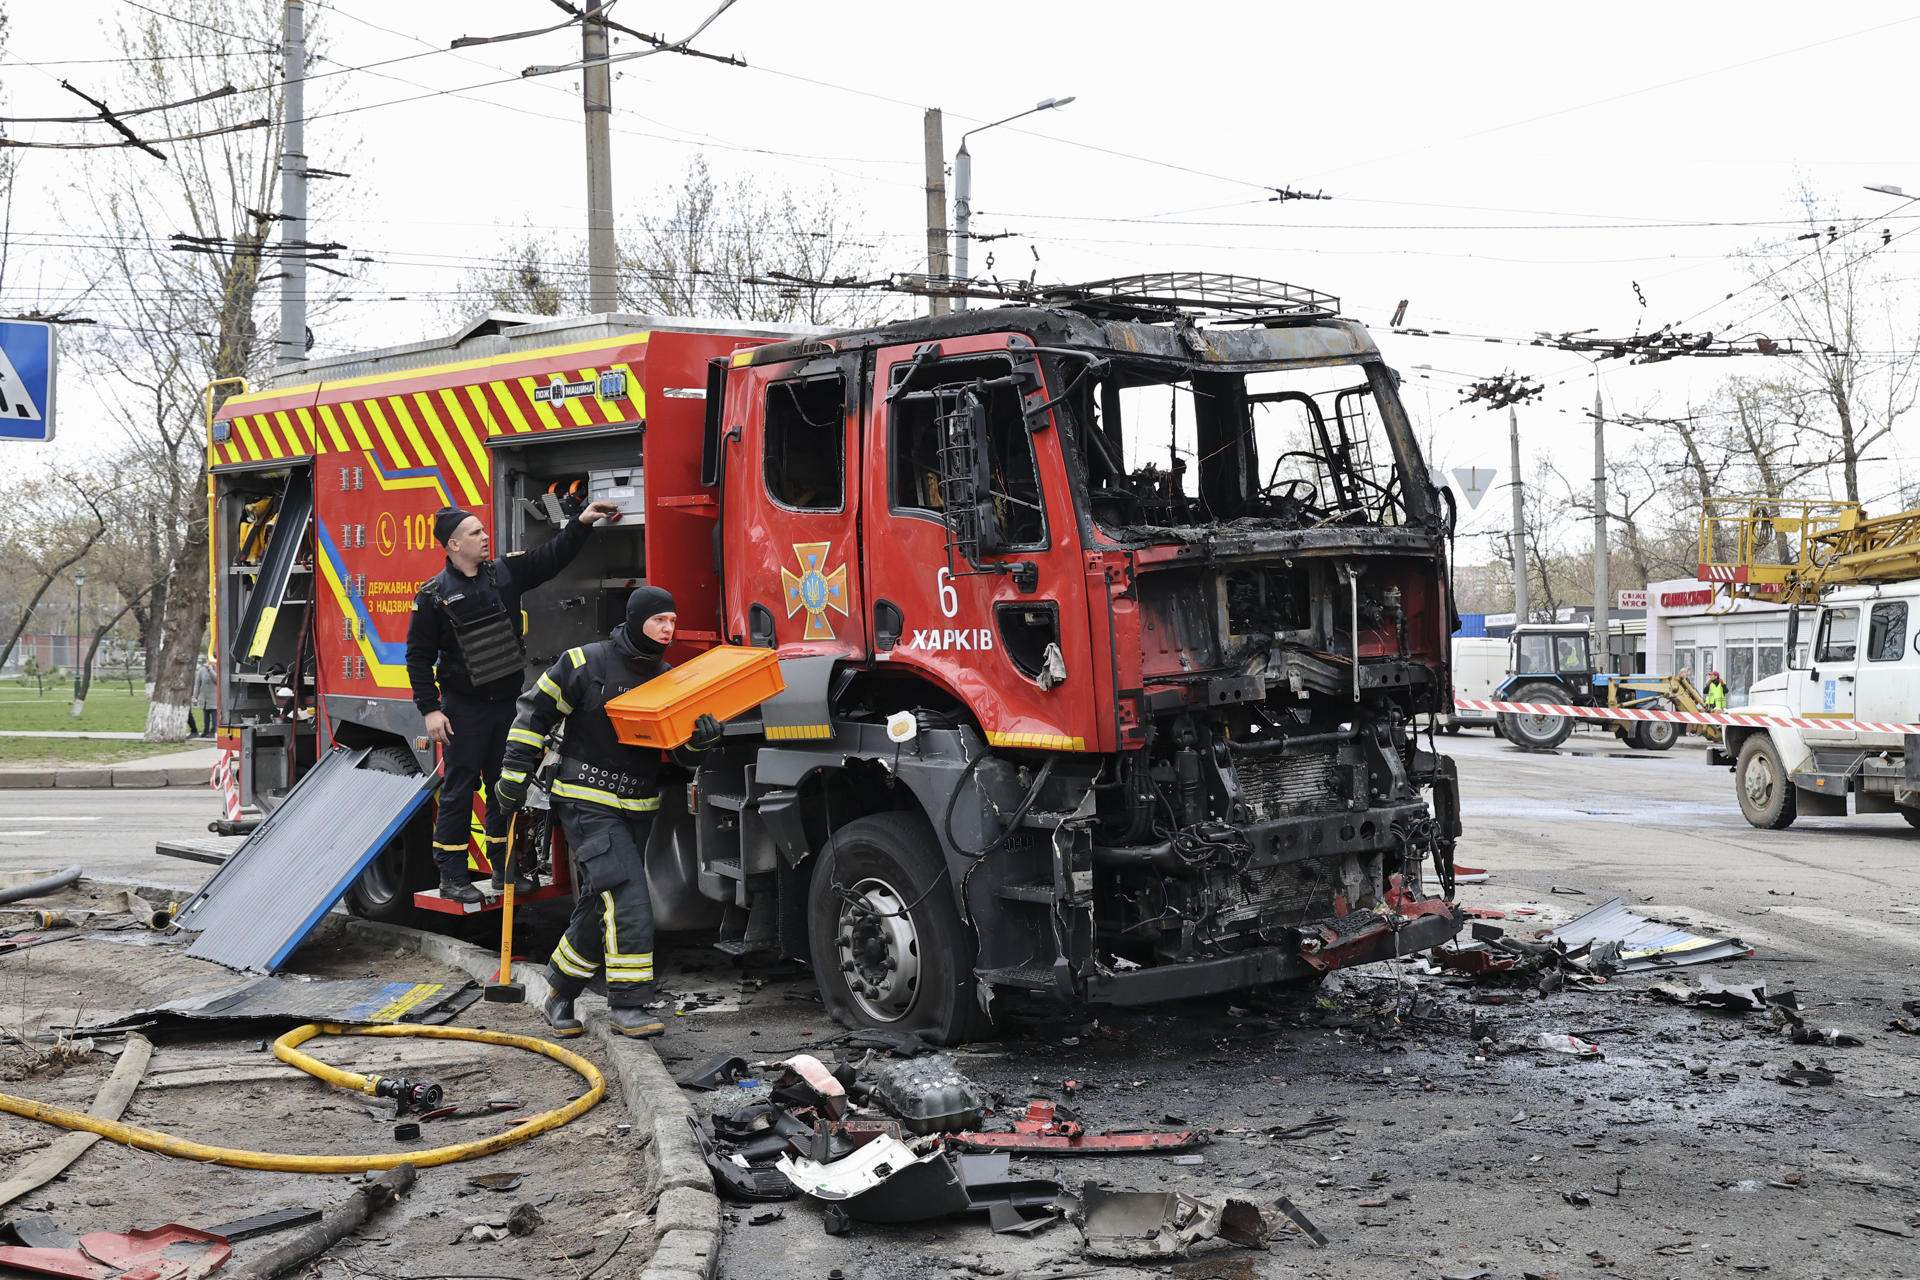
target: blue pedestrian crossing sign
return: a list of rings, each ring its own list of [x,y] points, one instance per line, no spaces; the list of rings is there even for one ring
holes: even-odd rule
[[[54,326],[43,321],[0,320],[0,439],[47,441],[53,439],[56,345]]]

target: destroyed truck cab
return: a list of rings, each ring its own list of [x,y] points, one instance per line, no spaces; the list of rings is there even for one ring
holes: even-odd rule
[[[1431,484],[1390,371],[1367,332],[1325,294],[1241,278],[1146,277],[1053,291],[1028,302],[758,346],[717,363],[708,381],[702,481],[717,493],[722,640],[778,650],[786,691],[734,724],[667,815],[675,856],[698,864],[697,889],[724,905],[720,945],[733,953],[776,952],[812,963],[829,1012],[845,1024],[916,1029],[950,1042],[983,1033],[1005,1011],[1155,1002],[1297,979],[1438,945],[1459,930],[1450,872],[1460,821],[1454,769],[1416,725],[1449,706],[1451,506]]]

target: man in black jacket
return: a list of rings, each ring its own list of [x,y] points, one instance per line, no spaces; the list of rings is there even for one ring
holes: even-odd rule
[[[414,701],[423,716],[428,737],[443,747],[444,767],[433,838],[441,896],[463,903],[479,902],[482,896],[466,875],[473,794],[483,777],[492,797],[525,670],[521,596],[560,573],[583,548],[593,524],[620,516],[613,503],[595,502],[588,506],[553,539],[526,553],[492,560],[489,534],[479,517],[458,508],[443,508],[434,516],[434,536],[446,549],[446,568],[422,586],[415,598],[407,638],[407,668]],[[485,825],[485,849],[498,885],[506,831],[505,812],[490,798]]]
[[[547,736],[565,720],[559,770],[548,787],[574,859],[578,894],[569,927],[550,957],[547,976],[552,993],[541,1012],[559,1036],[577,1036],[584,1030],[572,1004],[596,972],[604,968],[612,1028],[631,1037],[659,1036],[666,1028],[644,1008],[654,996],[653,924],[644,857],[659,800],[657,780],[666,752],[621,743],[605,710],[607,702],[668,670],[662,654],[672,642],[677,621],[671,594],[651,585],[637,588],[629,598],[625,621],[609,639],[567,651],[520,699],[496,793],[509,809],[524,803],[528,779],[541,767]],[[711,716],[700,716],[687,750],[699,753],[721,741],[722,727]]]

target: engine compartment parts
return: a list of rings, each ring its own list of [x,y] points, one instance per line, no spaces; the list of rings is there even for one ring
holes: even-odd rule
[[[933,1054],[902,1061],[883,1061],[873,1066],[864,1081],[869,1100],[900,1120],[907,1130],[918,1135],[979,1128],[991,1100],[982,1088],[960,1073],[951,1055]]]
[[[266,1171],[323,1174],[346,1174],[395,1169],[401,1166],[431,1167],[477,1158],[501,1151],[574,1120],[596,1106],[605,1094],[605,1079],[592,1062],[553,1043],[505,1032],[410,1024],[350,1027],[333,1024],[307,1024],[286,1033],[273,1042],[273,1056],[323,1081],[354,1092],[377,1096],[381,1078],[335,1068],[302,1052],[299,1047],[319,1035],[452,1040],[511,1047],[539,1054],[570,1068],[588,1083],[586,1092],[561,1107],[542,1113],[491,1137],[424,1150],[356,1155],[304,1155],[213,1146],[0,1092],[0,1111],[65,1129],[96,1134],[120,1144],[177,1158]]]
[[[1149,1130],[1089,1132],[1070,1112],[1048,1100],[1032,1100],[1014,1121],[1012,1130],[953,1134],[948,1142],[963,1149],[1055,1154],[1135,1154],[1184,1150],[1205,1143],[1206,1134],[1192,1130]]]
[[[1152,1192],[1110,1191],[1088,1182],[1081,1191],[1076,1219],[1089,1256],[1110,1259],[1163,1259],[1187,1257],[1195,1245],[1217,1238],[1247,1248],[1265,1248],[1269,1235],[1260,1209],[1245,1199],[1205,1200],[1180,1191]]]

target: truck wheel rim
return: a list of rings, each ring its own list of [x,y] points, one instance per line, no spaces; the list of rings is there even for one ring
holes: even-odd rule
[[[1548,715],[1524,714],[1517,716],[1519,730],[1524,736],[1532,738],[1544,738],[1550,736],[1558,727],[1561,717]]]
[[[1764,807],[1769,803],[1774,784],[1771,762],[1764,755],[1755,755],[1749,762],[1743,782],[1746,796],[1750,803],[1757,807]]]
[[[914,1004],[920,977],[920,960],[917,933],[902,896],[883,880],[870,878],[862,880],[842,900],[836,932],[839,962],[853,1002],[867,1016],[879,1022],[894,1022],[905,1016]]]

